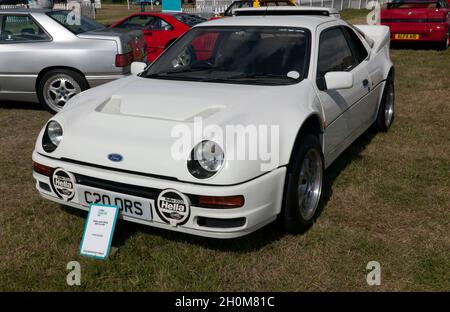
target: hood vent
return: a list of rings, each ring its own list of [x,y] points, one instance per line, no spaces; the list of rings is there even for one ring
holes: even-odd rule
[[[98,112],[108,114],[114,114],[137,117],[184,122],[194,122],[195,118],[198,117],[205,119],[225,108],[223,105],[215,105],[198,103],[194,104],[185,102],[181,105],[172,103],[172,105],[168,104],[162,98],[160,101],[156,101],[155,104],[142,102],[142,97],[130,96],[125,96],[126,100],[123,99],[122,96],[114,95],[94,109]]]

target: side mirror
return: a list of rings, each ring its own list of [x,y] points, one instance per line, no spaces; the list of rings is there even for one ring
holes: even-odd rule
[[[353,86],[353,74],[349,72],[329,72],[325,74],[325,78],[326,88],[331,90],[332,89],[345,89],[352,88]]]
[[[147,64],[143,62],[132,62],[131,67],[131,74],[136,75],[144,71],[147,66]]]

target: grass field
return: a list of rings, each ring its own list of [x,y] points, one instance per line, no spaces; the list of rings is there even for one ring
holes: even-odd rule
[[[91,260],[79,256],[78,252],[86,214],[42,199],[38,196],[31,173],[31,155],[37,134],[51,115],[35,104],[0,102],[0,197],[0,290],[41,290],[194,291],[241,291],[245,290],[274,291],[385,291],[450,290],[450,149],[450,52],[420,49],[397,49],[390,51],[396,67],[396,118],[390,132],[386,134],[365,134],[346,151],[327,172],[323,212],[317,223],[306,234],[297,236],[283,234],[273,224],[243,238],[223,241],[202,238],[119,222],[113,242],[117,250],[108,261]],[[73,260],[81,262],[82,286],[70,287],[66,285],[66,264]],[[366,282],[366,265],[372,259],[381,263],[381,286],[368,286]],[[345,12],[343,16],[352,20],[362,20],[365,12]]]

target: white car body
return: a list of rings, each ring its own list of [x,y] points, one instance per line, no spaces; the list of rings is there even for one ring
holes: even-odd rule
[[[255,16],[251,17],[235,17],[211,21],[195,26],[269,26],[304,27],[312,33],[310,63],[307,78],[299,83],[286,86],[241,85],[220,83],[160,80],[131,76],[88,90],[73,98],[62,111],[51,119],[61,123],[64,133],[61,143],[55,151],[48,153],[41,147],[45,128],[39,134],[33,154],[33,162],[55,169],[61,168],[70,173],[75,184],[73,198],[63,198],[56,193],[50,177],[35,171],[33,173],[38,191],[43,197],[58,203],[85,210],[89,208],[82,194],[86,189],[138,200],[151,202],[151,211],[138,218],[128,213],[121,213],[120,218],[146,225],[215,238],[232,238],[247,234],[275,220],[281,211],[287,169],[297,136],[307,121],[316,120],[320,127],[320,141],[326,168],[330,165],[340,154],[376,120],[385,82],[393,66],[389,56],[389,28],[381,26],[358,26],[361,31],[360,38],[368,52],[368,57],[349,73],[351,89],[320,91],[316,84],[318,45],[321,32],[331,27],[348,26],[347,22],[330,17],[302,16]],[[280,125],[279,163],[268,170],[261,170],[261,160],[227,160],[226,155],[235,151],[225,150],[225,165],[216,175],[204,180],[195,179],[187,169],[185,160],[174,160],[170,153],[174,140],[171,134],[173,127],[182,124],[192,129],[194,116],[204,116],[203,123],[224,127],[228,124]],[[219,209],[199,207],[191,202],[189,218],[181,225],[164,221],[155,210],[155,202],[159,193],[165,189],[175,190],[183,195],[222,196],[244,195],[245,203],[241,208]],[[123,161],[113,163],[107,157],[113,153],[123,155]],[[207,226],[198,221],[203,218],[213,218]],[[333,94],[345,100],[337,104],[333,99]],[[362,32],[368,39],[362,39]],[[331,72],[329,83],[333,81]]]

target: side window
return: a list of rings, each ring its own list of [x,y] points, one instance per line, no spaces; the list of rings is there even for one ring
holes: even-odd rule
[[[353,30],[348,27],[344,27],[344,30],[347,36],[348,42],[354,55],[356,64],[355,65],[359,64],[368,57],[368,53],[367,51],[360,39]]]
[[[354,65],[354,59],[351,50],[343,33],[340,28],[332,28],[321,33],[319,44],[319,51],[318,64],[317,77],[319,81],[327,72],[334,71],[348,71],[352,69]]]
[[[162,19],[157,17],[155,17],[151,26],[149,29],[156,30],[172,30],[173,28],[171,25]]]
[[[138,29],[140,30],[152,24],[154,20],[154,16],[137,15],[131,17],[115,27],[119,28],[123,28]]]
[[[37,41],[50,40],[49,36],[43,30],[30,16],[26,15],[6,15],[3,17],[0,37],[0,41],[5,43],[8,42],[20,42]]]

